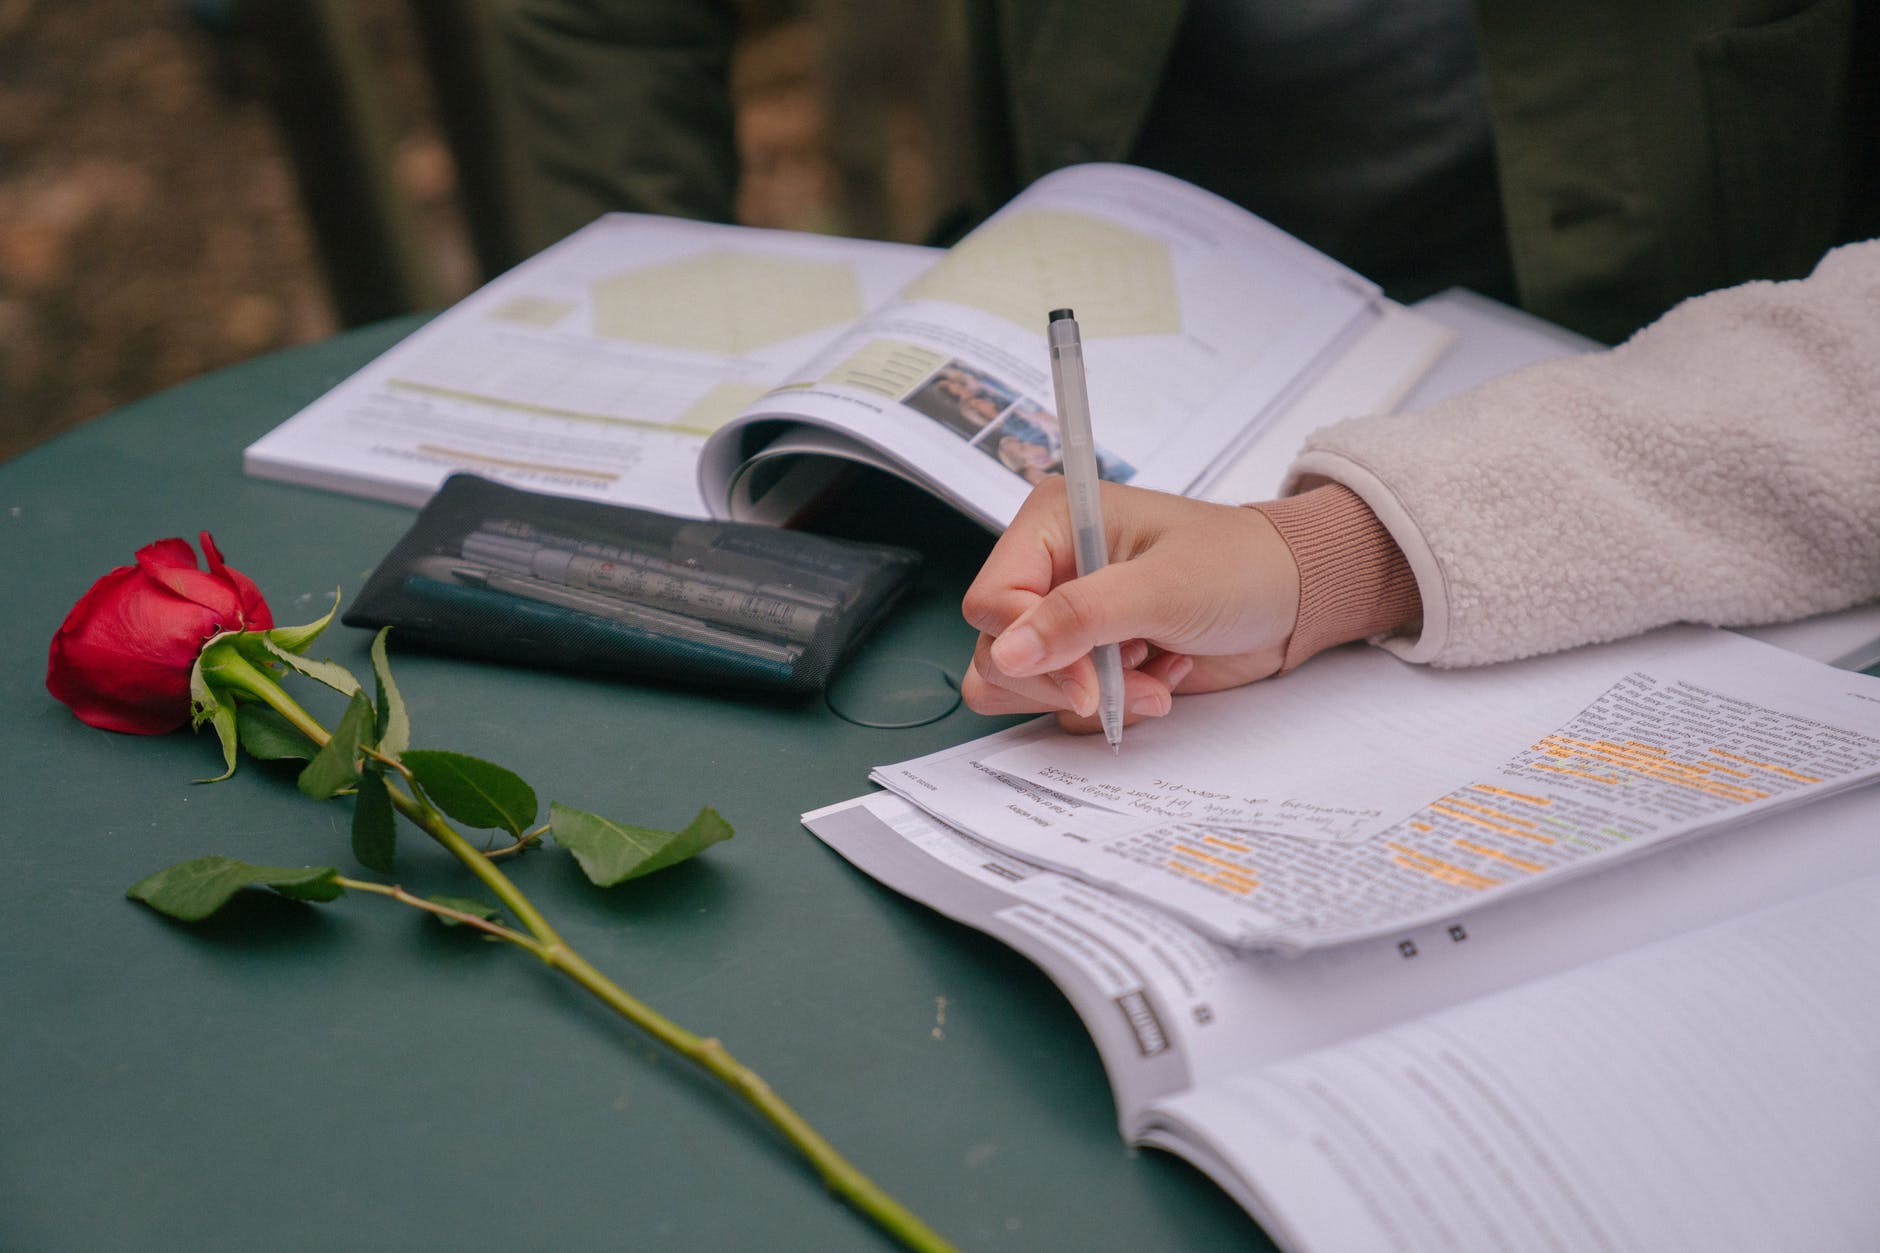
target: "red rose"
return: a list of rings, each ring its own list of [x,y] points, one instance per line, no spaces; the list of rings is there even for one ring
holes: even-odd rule
[[[195,552],[183,538],[162,539],[137,551],[135,566],[118,567],[99,579],[73,608],[51,642],[47,689],[87,724],[109,730],[143,734],[164,733],[190,721],[190,672],[205,642],[222,631],[270,629],[274,620],[258,588],[249,578],[226,564],[206,530],[199,537],[208,563],[207,573],[199,569]]]

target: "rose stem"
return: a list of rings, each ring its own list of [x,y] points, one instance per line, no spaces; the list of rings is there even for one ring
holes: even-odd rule
[[[451,853],[479,878],[527,929],[529,936],[474,920],[472,924],[528,950],[655,1039],[701,1067],[752,1106],[814,1166],[826,1186],[910,1249],[929,1253],[945,1253],[954,1247],[851,1163],[752,1070],[738,1061],[719,1040],[687,1031],[624,990],[570,947],[502,870],[459,834],[430,803],[388,782],[387,790],[398,811]],[[331,735],[270,677],[258,671],[237,681],[237,685],[268,704],[317,745],[324,748]],[[379,759],[410,780],[409,772],[394,758]],[[460,921],[471,921],[472,915],[458,915]]]

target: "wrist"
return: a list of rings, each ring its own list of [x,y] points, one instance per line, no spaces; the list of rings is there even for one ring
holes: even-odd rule
[[[1292,555],[1299,577],[1299,608],[1281,668],[1288,671],[1320,651],[1339,644],[1396,632],[1420,620],[1422,603],[1408,561],[1387,530],[1360,497],[1340,484],[1327,484],[1295,496],[1249,506],[1268,518]]]

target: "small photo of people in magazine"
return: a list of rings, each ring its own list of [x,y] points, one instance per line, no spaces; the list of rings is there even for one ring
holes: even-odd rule
[[[1061,472],[1061,450],[1055,414],[988,374],[954,359],[937,370],[905,397],[904,404],[931,418],[1031,484]],[[1099,446],[1097,453],[1099,477],[1112,482],[1125,483],[1136,473],[1133,466]]]

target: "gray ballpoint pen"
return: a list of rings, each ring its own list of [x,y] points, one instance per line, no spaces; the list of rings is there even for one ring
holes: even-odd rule
[[[1057,406],[1064,474],[1066,479],[1078,575],[1083,578],[1107,565],[1107,539],[1102,521],[1098,469],[1080,335],[1074,313],[1067,308],[1050,311],[1047,334]],[[1098,716],[1104,735],[1114,753],[1120,751],[1123,719],[1123,677],[1118,643],[1095,645],[1091,654],[1098,681]]]

